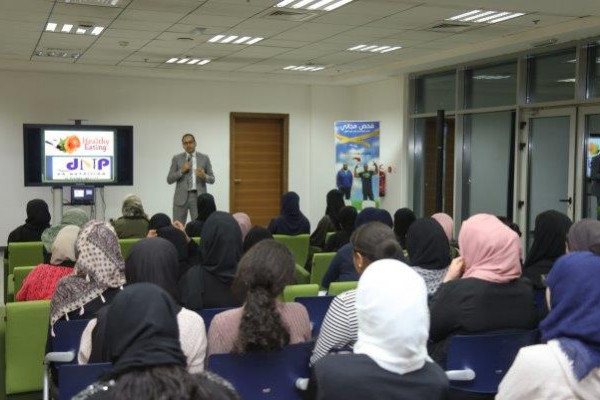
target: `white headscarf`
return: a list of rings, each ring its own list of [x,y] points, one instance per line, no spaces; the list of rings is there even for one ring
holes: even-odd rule
[[[370,264],[361,277],[358,285],[356,305],[358,317],[358,340],[354,347],[354,353],[368,355],[382,368],[393,373],[404,374],[421,369],[427,361],[431,361],[428,355],[426,345],[429,332],[429,314],[427,302],[427,289],[424,281],[416,271],[398,260],[384,259]]]

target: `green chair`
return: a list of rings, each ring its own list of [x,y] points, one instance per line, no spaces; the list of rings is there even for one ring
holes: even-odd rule
[[[43,363],[49,323],[49,300],[11,303],[6,304],[5,351],[5,390],[7,395],[36,392],[41,391],[43,386]]]
[[[331,237],[332,236],[337,232],[327,232],[326,237],[325,244],[327,244],[327,243]]]
[[[309,243],[310,235],[306,234],[302,234],[294,236],[282,235],[273,235],[274,239],[278,242],[284,244],[294,254],[296,263],[302,266],[306,265],[306,261],[308,256],[309,250]]]
[[[310,283],[317,284],[321,287],[322,280],[329,267],[330,264],[336,254],[334,251],[329,253],[318,253],[313,255],[313,260],[311,272]]]
[[[34,266],[31,266],[27,267],[16,267],[13,272],[14,272],[13,276],[14,276],[14,292],[15,299],[17,294],[21,288],[25,279],[30,272],[36,267]]]
[[[129,254],[130,251],[134,244],[135,244],[141,239],[137,238],[132,238],[130,239],[119,239],[119,244],[121,249],[121,253],[124,259],[126,259]]]
[[[295,301],[296,297],[305,297],[318,296],[319,289],[319,285],[313,284],[300,284],[296,285],[289,285],[285,287],[283,294],[283,302],[291,302]]]
[[[356,289],[358,284],[358,281],[348,281],[344,282],[332,282],[329,287],[328,294],[330,296],[336,296],[346,291]]]
[[[15,278],[11,276],[15,267],[37,265],[43,262],[43,246],[42,242],[13,242],[8,245],[9,254],[8,263],[8,268],[4,268],[4,285],[5,301],[8,302],[14,295],[14,290],[11,284]]]
[[[310,273],[300,265],[296,264],[295,267],[296,283],[299,284],[308,284],[310,280]]]
[[[6,383],[5,377],[6,375],[5,360],[3,356],[5,353],[5,324],[6,326],[5,319],[6,311],[4,306],[1,306],[0,309],[0,399],[4,399],[6,391],[5,390],[5,381]]]
[[[191,239],[199,245],[201,240],[201,238],[199,237],[192,237]]]

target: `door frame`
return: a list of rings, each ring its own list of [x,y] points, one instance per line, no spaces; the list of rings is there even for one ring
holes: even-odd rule
[[[288,191],[288,163],[289,157],[288,153],[289,143],[289,114],[267,113],[232,112],[231,112],[230,115],[230,148],[229,155],[230,159],[229,168],[229,210],[233,212],[233,206],[235,194],[235,178],[233,177],[234,171],[235,149],[234,143],[235,133],[235,124],[237,118],[252,119],[276,119],[281,121],[283,130],[282,169],[282,195]]]
[[[575,190],[578,200],[575,216],[576,220],[580,220],[583,216],[583,211],[586,206],[586,179],[586,162],[588,142],[587,121],[587,117],[591,115],[600,115],[600,106],[587,106],[583,105],[578,107],[577,124],[577,165],[581,167],[576,169],[575,185],[576,184]]]

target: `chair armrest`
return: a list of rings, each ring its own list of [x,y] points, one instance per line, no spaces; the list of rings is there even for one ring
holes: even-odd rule
[[[73,361],[75,357],[75,352],[73,351],[69,351],[67,352],[51,352],[46,354],[44,360],[44,364],[48,364],[56,362],[60,363],[64,363]]]
[[[446,374],[448,379],[454,381],[470,381],[474,380],[476,376],[475,372],[472,369],[469,368],[462,370],[455,370],[445,371]]]
[[[306,391],[308,387],[309,379],[307,378],[297,378],[295,384],[295,385],[297,389],[302,391]]]

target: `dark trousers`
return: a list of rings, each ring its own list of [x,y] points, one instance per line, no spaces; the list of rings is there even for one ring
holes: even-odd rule
[[[362,189],[363,197],[363,201],[368,199],[369,200],[373,201],[374,199],[372,188],[372,183],[370,183],[367,185],[363,184]]]
[[[350,199],[351,193],[351,187],[340,187],[339,189],[343,194],[346,200]]]

